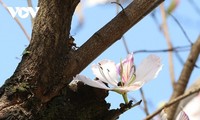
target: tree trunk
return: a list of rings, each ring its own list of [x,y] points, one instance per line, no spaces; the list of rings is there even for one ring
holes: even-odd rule
[[[113,110],[109,110],[110,105],[106,103],[105,98],[108,94],[108,91],[92,88],[81,83],[77,83],[77,91],[73,91],[67,87],[74,76],[84,69],[87,65],[106,49],[120,38],[128,30],[164,0],[134,0],[131,4],[100,30],[91,37],[82,47],[77,50],[72,49],[72,38],[70,38],[70,31],[72,16],[76,7],[80,0],[53,0],[47,1],[43,0],[39,0],[38,6],[40,7],[34,23],[30,45],[25,50],[22,59],[13,75],[7,80],[0,90],[0,119],[17,120],[61,120],[88,120],[92,119],[97,120],[108,120],[115,119],[126,110],[126,105],[119,109]]]

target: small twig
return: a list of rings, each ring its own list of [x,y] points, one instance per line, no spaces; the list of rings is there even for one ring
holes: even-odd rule
[[[186,32],[180,23],[176,18],[176,17],[171,14],[172,13],[167,13],[170,15],[180,28],[187,40],[192,46],[193,44],[193,43],[190,39]]]
[[[139,101],[134,104],[133,103],[132,105],[133,101],[130,101],[126,104],[122,103],[120,104],[120,108],[118,109],[110,110],[108,114],[105,116],[104,120],[116,120],[120,115],[134,107],[135,107],[141,104],[142,100]]]
[[[167,103],[163,106],[157,110],[152,114],[146,117],[144,120],[150,120],[151,119],[158,114],[164,109],[178,102],[179,102],[185,98],[191,95],[200,91],[200,88],[196,89],[194,89],[182,95]]]
[[[134,107],[141,104],[142,100],[139,101],[131,106],[132,109]]]
[[[112,5],[113,3],[119,5],[123,11],[125,9],[123,7],[120,3],[116,2],[111,2]]]
[[[180,23],[176,18],[176,17],[171,14],[168,13],[178,25],[186,38],[191,45],[193,45],[193,43],[189,38],[189,37],[186,32],[183,28]],[[184,65],[184,61],[183,60],[179,54],[178,52],[180,52],[174,49],[169,50],[171,49],[168,50],[172,51],[170,50],[175,51],[175,53],[174,51],[175,55],[181,64]],[[156,25],[158,25],[158,20],[157,20],[154,12],[151,14],[154,21],[155,21]],[[199,66],[195,65],[196,68],[200,68]],[[161,52],[169,52],[167,51],[160,51]],[[159,52],[159,51],[155,51],[155,52]]]
[[[32,2],[31,0],[27,0],[27,3],[29,7],[33,7]]]
[[[141,110],[142,111],[146,114],[144,109],[146,109],[141,105],[138,106]],[[129,96],[134,103],[138,102],[136,99],[131,96]]]
[[[147,106],[147,102],[143,91],[141,87],[140,91],[140,95],[141,94],[144,106],[144,111],[146,115],[149,115],[148,107]]]
[[[21,23],[18,18],[15,17],[14,19],[16,22],[20,27],[29,41],[32,39],[30,37]],[[7,10],[10,15],[11,15],[8,9],[6,4],[2,2],[4,1],[0,0],[0,2],[5,9]]]
[[[166,19],[166,15],[164,7],[164,3],[163,2],[160,6],[162,18],[163,23],[161,28],[162,28],[163,33],[167,43],[169,49],[172,49],[173,47],[172,43],[171,42],[169,33]],[[169,68],[170,74],[171,83],[173,88],[174,88],[175,80],[174,68],[173,59],[173,53],[171,52],[169,52],[168,55]]]
[[[163,52],[168,52],[173,51],[182,52],[189,51],[191,46],[182,46],[178,47],[174,47],[170,49],[166,49],[156,50],[138,50],[133,52],[134,54],[141,53],[150,53]]]
[[[151,15],[156,25],[159,26],[159,24],[158,20],[155,15],[155,11],[153,11]],[[184,64],[184,62],[178,53],[177,52],[179,51],[174,50],[172,51],[175,51],[175,54],[177,58],[182,65]],[[169,51],[164,51],[167,52]]]
[[[28,7],[33,7],[32,2],[31,0],[27,0]],[[31,20],[32,26],[33,28],[34,20],[34,19],[31,15]]]
[[[152,53],[153,51],[153,53],[160,52],[169,52],[173,51],[184,52],[190,50],[190,47],[189,49],[190,46],[182,46],[180,47],[174,47],[170,49],[166,49],[156,50],[138,50],[133,52],[134,54],[141,53],[146,53],[144,52],[148,53]],[[183,48],[184,48],[184,49],[183,50]]]
[[[139,101],[134,104],[133,103],[132,99],[131,101],[130,101],[126,104],[122,103],[121,105],[120,103],[120,107],[119,111],[122,113],[123,113],[128,110],[137,106],[141,104],[142,100]]]

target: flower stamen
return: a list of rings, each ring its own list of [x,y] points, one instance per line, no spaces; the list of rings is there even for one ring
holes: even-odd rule
[[[104,78],[109,84],[112,84],[107,78],[103,71],[103,68],[99,62],[98,64],[99,66],[98,67],[101,74]],[[107,70],[109,71],[108,68]],[[108,75],[110,76],[109,73]]]
[[[123,68],[122,59],[120,62],[120,82],[123,82]]]
[[[117,86],[124,86],[124,83],[122,82],[118,82]]]
[[[133,82],[136,78],[136,73],[135,75],[136,68],[134,64],[131,68],[131,75],[130,73],[131,77],[129,78],[130,80],[128,84],[129,85],[131,85],[132,82],[133,84]]]
[[[113,79],[109,73],[111,72],[109,71],[111,70],[107,69],[109,78],[112,80],[113,80]]]

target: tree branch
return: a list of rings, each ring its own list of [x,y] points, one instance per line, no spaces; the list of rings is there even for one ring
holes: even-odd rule
[[[172,105],[177,103],[189,96],[200,91],[200,88],[196,88],[196,89],[191,90],[184,94],[174,99],[168,103],[166,104],[162,107],[157,110],[152,114],[146,117],[144,120],[150,120],[155,116],[158,114],[164,109],[170,106],[172,106]],[[169,116],[169,114],[166,115]],[[171,118],[170,120],[172,120]]]
[[[90,37],[88,41],[82,45],[79,49],[75,51],[72,51],[65,57],[70,58],[66,61],[65,66],[65,76],[66,76],[64,80],[60,81],[60,84],[56,85],[55,87],[55,84],[49,93],[51,96],[55,96],[62,87],[71,82],[72,77],[79,73],[80,72],[97,57],[110,46],[123,36],[122,35],[138,22],[146,15],[150,12],[164,0],[134,0],[130,5],[122,11],[114,18],[102,28],[98,31],[91,37]]]
[[[25,35],[28,40],[30,41],[31,39],[29,35],[22,24],[21,23],[17,17],[14,18],[14,19],[21,29]],[[0,0],[0,2],[2,5],[6,10],[6,12],[7,10],[10,15],[11,15],[8,9],[6,4],[2,2],[4,1]]]
[[[166,40],[168,48],[171,49],[173,48],[173,43],[172,45],[171,39],[169,33],[167,22],[167,18],[164,6],[164,4],[163,2],[160,6],[161,14],[163,23],[162,24],[161,29]],[[168,58],[169,68],[171,83],[173,88],[174,88],[175,80],[174,64],[173,61],[173,54],[172,52],[168,52]]]
[[[134,104],[131,103],[134,101],[131,101],[127,104],[121,104],[119,109],[111,110],[109,112],[106,116],[104,120],[114,120],[118,119],[120,115],[129,110],[132,108],[133,108],[141,104],[142,100],[139,101]]]
[[[28,7],[33,7],[32,2],[32,0],[27,0]],[[30,21],[31,19],[31,25],[33,28],[34,20],[34,19],[31,15]]]
[[[168,52],[172,51],[179,52],[185,52],[190,50],[191,46],[189,44],[188,46],[184,46],[174,47],[170,49],[166,49],[152,50],[137,50],[133,52],[133,54],[144,53],[150,53],[163,52]]]
[[[190,76],[195,66],[195,64],[200,52],[200,35],[197,40],[192,47],[191,51],[185,64],[182,71],[180,76],[179,79],[175,85],[175,88],[173,93],[170,99],[170,101],[171,101],[180,95],[182,95],[184,92],[188,83]],[[177,108],[178,104],[176,104],[167,109],[167,113],[170,120],[173,119],[175,113]]]

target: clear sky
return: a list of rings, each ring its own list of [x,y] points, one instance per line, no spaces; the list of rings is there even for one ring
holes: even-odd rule
[[[22,52],[26,47],[29,43],[22,31],[13,19],[4,8],[0,4],[0,57],[1,55],[0,64],[0,85],[2,85],[5,81],[8,78],[12,75],[15,69],[20,61]],[[130,51],[142,50],[144,49],[149,50],[153,50],[166,49],[167,45],[165,40],[158,27],[150,15],[147,15],[124,35]],[[81,46],[85,41],[99,29],[112,19],[116,14],[116,6],[112,4],[106,4],[93,7],[84,7],[83,11],[84,17],[84,23],[82,27],[79,31],[74,31],[75,27],[78,23],[77,19],[77,15],[74,16],[71,34],[75,37],[77,46]],[[168,100],[172,92],[172,88],[170,82],[168,64],[168,53],[152,53],[161,57],[164,65],[163,69],[155,80],[153,80],[144,85],[143,89],[148,102],[149,111],[153,112],[161,101]],[[188,1],[190,0],[180,0],[180,4],[176,10],[173,14],[180,22],[187,33],[190,39],[194,42],[197,38],[200,32],[200,15],[196,12]],[[119,40],[109,48],[103,53],[94,61],[91,63],[96,63],[103,59],[110,59],[118,63],[120,59],[126,57],[126,53],[125,49],[121,40]],[[170,35],[174,46],[190,45],[176,23],[169,16],[168,22]],[[140,120],[145,117],[144,112],[138,107],[136,107],[121,115],[119,120]],[[107,100],[107,101],[111,103],[111,108],[115,108],[119,107],[119,104],[123,101],[122,97],[118,94],[111,92]],[[3,0],[3,2],[12,7],[26,7],[27,5],[26,0]],[[175,75],[177,80],[178,79],[183,66],[177,59],[174,55]],[[30,18],[22,19],[18,17],[24,26],[28,33],[31,34],[31,25]],[[140,62],[143,59],[151,53],[139,53],[134,55],[134,61],[137,66]],[[199,77],[199,69],[195,68],[193,72],[191,77],[190,84]],[[94,75],[93,75],[89,65],[81,74],[83,74],[91,78],[94,78]],[[130,92],[129,96],[139,101],[141,97],[138,90],[134,92]],[[180,54],[183,60],[185,61],[188,55],[188,52],[181,52]],[[160,24],[161,22],[160,11],[157,7],[156,11],[156,15]],[[200,6],[200,0],[193,0],[196,4]],[[169,5],[169,0],[166,0],[165,6]],[[36,0],[34,2],[34,6],[38,5],[37,4]],[[200,66],[200,60],[196,64]]]

